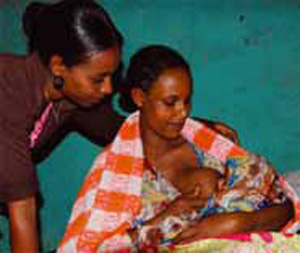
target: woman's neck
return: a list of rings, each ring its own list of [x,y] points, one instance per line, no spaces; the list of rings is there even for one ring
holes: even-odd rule
[[[146,157],[152,162],[156,161],[159,159],[157,158],[162,158],[166,155],[171,151],[180,146],[185,142],[183,137],[179,137],[175,139],[168,139],[161,136],[157,133],[151,129],[142,126],[142,123],[141,125],[141,137],[143,142],[144,152],[145,157]]]

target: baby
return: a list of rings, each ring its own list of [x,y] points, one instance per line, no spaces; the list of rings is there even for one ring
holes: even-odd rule
[[[158,224],[144,226],[140,232],[139,241],[139,249],[142,251],[147,251],[144,249],[154,249],[161,246],[170,244],[175,237],[188,226],[205,216],[207,210],[211,210],[211,207],[215,207],[214,196],[218,191],[223,181],[221,175],[217,170],[205,167],[206,168],[192,167],[186,167],[176,173],[179,182],[172,182],[172,185],[181,193],[182,197],[191,198],[197,200],[197,206],[199,206],[197,210],[190,212],[185,212],[177,209],[174,213],[166,214]]]
[[[159,228],[163,236],[163,242],[167,242],[175,237],[186,227],[193,222],[197,221],[205,214],[205,210],[215,205],[212,197],[216,194],[222,182],[222,178],[220,173],[217,170],[209,168],[201,168],[197,167],[195,168],[186,168],[181,171],[178,176],[183,179],[173,184],[181,193],[181,194],[186,196],[196,198],[199,202],[199,209],[193,212],[189,213],[182,213],[176,216],[172,215],[169,216],[164,219],[159,226]]]

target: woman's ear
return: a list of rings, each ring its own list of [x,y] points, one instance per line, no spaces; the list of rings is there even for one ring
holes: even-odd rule
[[[140,109],[144,103],[145,99],[145,93],[142,89],[138,88],[133,88],[131,91],[131,95],[132,99],[137,107]]]
[[[62,57],[58,55],[55,55],[50,58],[49,66],[51,71],[51,72],[53,75],[63,77],[66,69],[66,67],[63,62],[63,58]]]

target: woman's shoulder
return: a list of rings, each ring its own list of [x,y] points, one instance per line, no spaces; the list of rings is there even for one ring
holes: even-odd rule
[[[33,117],[39,104],[40,98],[39,94],[41,94],[42,78],[38,78],[42,75],[42,71],[36,67],[37,64],[33,62],[32,57],[28,57],[25,55],[21,55],[9,53],[0,53],[0,83],[1,117],[5,119],[8,122],[17,122],[26,121]]]
[[[27,56],[25,55],[18,54],[6,52],[0,52],[0,64],[6,63],[11,64],[25,63]]]
[[[37,54],[24,55],[12,53],[0,52],[0,82],[10,83],[10,86],[16,86],[16,92],[22,90],[23,83],[30,83],[30,87],[40,86],[39,85],[45,78],[45,69],[42,65]],[[29,85],[25,85],[26,90],[28,90]]]
[[[22,68],[24,72],[27,57],[24,55],[20,55],[12,53],[0,52],[0,71],[1,75],[7,75],[11,73],[16,73],[22,70]]]

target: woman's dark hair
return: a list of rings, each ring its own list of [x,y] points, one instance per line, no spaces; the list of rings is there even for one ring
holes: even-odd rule
[[[29,53],[38,52],[41,59],[47,66],[52,55],[58,55],[62,57],[65,65],[70,67],[79,63],[85,60],[89,53],[91,53],[103,51],[115,45],[122,47],[123,40],[121,35],[104,9],[92,0],[66,0],[53,4],[39,3],[35,2],[28,5],[23,16],[23,28],[27,38],[27,44]]]
[[[165,70],[176,68],[184,68],[192,79],[191,74],[190,68],[187,62],[181,54],[167,46],[161,45],[151,45],[141,49],[131,57],[129,65],[126,76],[125,84],[120,88],[122,88],[120,102],[121,107],[125,110],[130,112],[136,109],[135,105],[131,99],[131,90],[134,88],[141,88],[144,92],[148,92],[152,85]]]

